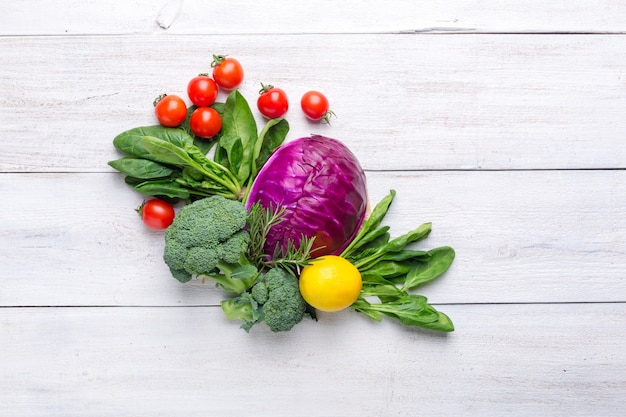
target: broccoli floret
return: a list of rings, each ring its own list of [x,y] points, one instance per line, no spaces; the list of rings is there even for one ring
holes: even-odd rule
[[[201,275],[214,280],[225,290],[239,294],[245,291],[253,284],[256,277],[256,269],[246,264],[244,255],[247,253],[250,237],[245,228],[247,217],[247,212],[243,203],[218,196],[206,197],[183,207],[165,233],[164,261],[168,265],[173,276],[181,282],[187,282],[194,276]],[[241,273],[242,261],[245,273]]]
[[[254,300],[261,305],[268,301],[269,292],[265,281],[259,281],[252,287],[251,291],[251,295]]]
[[[229,319],[238,319],[244,321],[242,328],[247,331],[256,323],[263,321],[274,332],[289,331],[303,319],[308,306],[300,294],[298,280],[294,275],[282,269],[274,268],[265,273],[258,276],[257,281],[250,291],[234,299],[227,300],[222,302],[222,308]]]
[[[298,279],[293,275],[282,269],[274,268],[267,272],[264,277],[268,291],[268,299],[263,305],[264,321],[273,332],[288,331],[302,320],[306,311],[306,303],[300,293]]]

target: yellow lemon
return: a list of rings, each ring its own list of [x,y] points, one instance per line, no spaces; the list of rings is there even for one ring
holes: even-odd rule
[[[355,266],[344,258],[333,255],[327,255],[314,260],[302,270],[299,280],[300,292],[307,303],[316,309],[327,312],[335,312],[346,308],[356,301],[362,288],[362,281],[361,274]]]

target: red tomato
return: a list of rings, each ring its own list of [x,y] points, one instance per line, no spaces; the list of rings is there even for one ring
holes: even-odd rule
[[[173,95],[162,95],[156,99],[154,103],[155,109],[155,114],[160,124],[167,127],[174,127],[178,126],[186,119],[187,113],[187,107],[184,101],[179,96]]]
[[[158,199],[152,199],[143,203],[137,210],[145,225],[149,228],[155,230],[163,230],[173,223],[175,215],[174,208],[168,202]]]
[[[218,94],[218,87],[215,81],[205,74],[201,74],[195,77],[189,82],[187,90],[189,98],[193,104],[199,107],[207,107],[214,103]]]
[[[312,120],[316,121],[324,119],[328,123],[330,117],[335,114],[329,110],[329,103],[327,98],[322,93],[315,91],[308,91],[303,96],[301,100],[301,107],[306,117]]]
[[[208,107],[198,107],[192,114],[190,118],[190,130],[198,137],[207,139],[215,136],[221,130],[222,124],[221,118],[218,112],[212,108]]]
[[[213,55],[214,59],[211,65],[213,68],[213,78],[219,86],[226,90],[232,90],[239,86],[243,80],[244,74],[242,66],[236,59],[228,57],[224,55]]]
[[[266,86],[262,84],[263,88],[259,91],[260,95],[257,101],[257,106],[260,112],[266,117],[270,119],[278,118],[284,115],[288,110],[288,99],[286,94],[282,89],[274,87],[270,85]]]

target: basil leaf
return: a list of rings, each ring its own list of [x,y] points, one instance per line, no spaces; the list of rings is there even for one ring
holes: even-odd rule
[[[402,289],[405,290],[411,289],[430,281],[440,276],[448,270],[455,257],[455,252],[453,248],[446,246],[429,250],[428,253],[431,257],[425,262],[414,264],[406,277]]]
[[[174,170],[162,164],[149,160],[141,158],[136,158],[126,157],[117,160],[111,161],[108,164],[115,169],[129,176],[142,179],[160,178],[169,176]]]
[[[122,152],[138,157],[147,159],[151,159],[151,154],[146,150],[142,141],[144,137],[149,136],[163,140],[183,148],[193,143],[193,137],[183,130],[176,128],[169,128],[158,125],[156,126],[150,126],[134,128],[121,133],[114,138],[113,143],[116,148]]]

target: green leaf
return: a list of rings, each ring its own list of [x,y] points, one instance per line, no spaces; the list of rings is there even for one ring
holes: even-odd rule
[[[394,261],[401,262],[405,261],[418,262],[423,262],[428,260],[432,256],[428,251],[418,250],[412,250],[406,249],[401,251],[388,253],[383,256],[380,260],[383,261]]]
[[[351,260],[355,260],[376,252],[380,248],[389,242],[390,236],[389,231],[389,226],[384,226],[370,231],[361,238],[358,244],[353,247],[352,253],[348,256],[344,256]]]
[[[380,224],[388,211],[391,204],[396,195],[396,191],[392,189],[388,195],[386,196],[376,205],[367,221],[366,220],[368,230],[376,229]]]
[[[394,252],[401,251],[410,243],[417,242],[426,238],[430,233],[432,229],[432,223],[425,223],[417,228],[411,231],[392,240],[384,246],[381,250],[385,252]]]
[[[385,285],[392,283],[386,279],[381,275],[375,272],[365,271],[361,273],[363,285]]]
[[[152,160],[150,152],[146,150],[142,141],[144,137],[148,136],[160,139],[171,143],[182,148],[193,143],[193,137],[182,129],[176,128],[169,128],[158,125],[154,126],[138,127],[121,133],[114,138],[113,143],[116,148],[122,152],[138,157]]]
[[[421,324],[421,327],[433,330],[441,331],[446,332],[450,332],[454,331],[454,327],[453,323],[449,317],[445,314],[441,312],[437,312],[438,316],[436,321],[429,322]]]
[[[238,180],[243,184],[245,183],[250,174],[252,165],[252,157],[254,146],[257,140],[257,125],[251,110],[247,102],[238,90],[234,90],[228,97],[224,106],[222,119],[223,123],[221,135],[219,142],[220,146],[225,147],[223,144],[224,138],[240,137],[243,152],[241,158],[233,159],[238,154],[228,155],[229,167],[240,167],[236,172],[231,170],[236,175]]]
[[[455,257],[455,252],[453,248],[446,246],[430,250],[428,252],[430,256],[427,262],[415,263],[407,275],[402,289],[407,290],[418,286],[433,280],[446,272],[452,263]]]
[[[396,299],[404,294],[399,288],[392,284],[386,284],[366,285],[364,284],[361,295],[366,296],[375,296],[379,298],[382,302],[390,301]]]
[[[404,263],[392,261],[379,261],[368,267],[365,270],[369,272],[378,274],[388,279],[398,276],[405,275],[411,270],[411,266]]]
[[[126,177],[126,182],[130,185],[138,192],[144,195],[155,196],[165,196],[171,198],[190,199],[190,191],[180,185],[175,181],[171,179],[157,180],[158,181],[152,180],[140,182],[131,177]]]
[[[108,164],[115,169],[129,176],[142,179],[149,179],[167,177],[175,171],[167,166],[147,159],[139,158],[126,157],[117,160],[111,161]]]
[[[246,179],[249,173],[249,165],[244,164],[244,150],[241,138],[238,136],[226,135],[222,135],[220,142],[220,150],[225,153],[227,163],[226,167],[235,175],[240,182]]]
[[[254,145],[252,159],[253,163],[251,173],[251,179],[252,181],[260,169],[265,163],[271,155],[284,141],[289,130],[289,124],[286,119],[280,118],[275,119],[271,119],[266,123]]]
[[[238,279],[248,279],[253,277],[259,272],[255,266],[247,264],[237,266],[231,273],[231,278]]]
[[[346,257],[348,256],[364,244],[362,241],[364,237],[377,228],[381,223],[389,209],[390,206],[396,194],[395,190],[390,190],[390,193],[381,200],[374,208],[368,219],[364,221],[357,235],[342,253],[341,256]]]
[[[216,146],[217,142],[216,137],[212,138],[209,140],[201,138],[195,137],[194,140],[194,145],[206,156],[214,146]]]
[[[149,154],[150,158],[158,162],[181,166],[194,166],[194,162],[185,149],[173,143],[151,136],[145,136],[141,138],[141,143]]]

